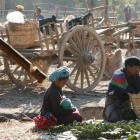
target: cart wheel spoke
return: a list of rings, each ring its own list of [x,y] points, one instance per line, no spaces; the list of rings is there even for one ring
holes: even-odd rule
[[[80,50],[72,38],[70,38],[70,41],[72,49],[76,50],[78,54],[79,52],[80,54]]]
[[[81,89],[83,89],[84,79],[84,68],[81,68]]]
[[[89,33],[88,37],[89,36],[87,39],[88,39],[86,45],[86,50],[89,51],[90,51],[91,46],[90,48],[91,44],[92,39],[91,41],[92,35]]]
[[[87,49],[90,53],[90,50],[93,54],[95,51],[98,47],[99,46],[97,46],[95,41],[92,42],[91,41],[87,48]]]
[[[77,56],[78,54],[76,51],[69,47],[65,48],[73,55]]]
[[[26,82],[28,80],[28,76],[27,71],[26,73],[24,69],[23,72],[25,73],[24,76],[23,82]]]
[[[17,78],[19,80],[20,80],[22,75],[23,75],[23,69],[22,67]]]
[[[82,42],[84,50],[85,52],[86,50],[87,45],[86,47],[86,45],[87,35],[85,31],[83,29],[82,38]]]
[[[72,76],[76,71],[79,67],[79,65],[77,63],[76,65],[73,70],[72,70],[70,75]]]
[[[77,57],[72,57],[64,56],[64,60],[69,61],[77,61]]]
[[[88,65],[87,70],[88,70],[90,74],[93,78],[95,81],[96,78],[93,72],[92,71],[92,70]]]
[[[66,67],[72,68],[78,63],[74,61],[75,62],[73,62]]]
[[[13,75],[20,67],[19,64],[12,72]]]
[[[74,84],[75,86],[77,82],[80,75],[80,68],[78,68],[74,81],[73,85]]]
[[[84,50],[83,49],[82,43],[80,39],[79,34],[76,36],[77,40],[78,46],[80,49],[80,50]]]
[[[100,69],[96,66],[94,65],[96,64],[91,64],[93,65],[89,65],[93,68],[95,69],[93,70],[99,71]],[[98,65],[98,64],[97,63],[97,65]]]
[[[90,86],[90,81],[88,76],[87,67],[84,72],[85,74],[85,76],[88,86]]]

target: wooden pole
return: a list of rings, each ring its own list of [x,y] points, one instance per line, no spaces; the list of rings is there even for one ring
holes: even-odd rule
[[[91,0],[91,11],[93,8],[94,0]]]
[[[87,12],[88,10],[88,6],[86,2],[86,0],[84,0],[84,4],[86,9]]]
[[[46,78],[47,77],[45,73],[44,73],[39,69],[35,66],[32,66],[34,65],[21,54],[17,51],[11,46],[3,40],[1,38],[0,40],[0,48],[8,57],[9,58],[13,60],[18,64],[21,66],[29,73],[35,78],[37,79],[39,83],[42,83]]]

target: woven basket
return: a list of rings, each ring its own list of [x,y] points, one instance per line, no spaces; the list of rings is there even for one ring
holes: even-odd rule
[[[12,23],[8,23],[7,28],[9,39],[9,43],[15,48],[20,48],[22,49],[29,48],[37,46],[37,43],[35,43],[35,40],[39,39],[38,38],[37,25],[38,27],[37,22],[33,21],[27,21],[26,23],[22,24]]]
[[[130,95],[130,100],[131,102],[136,115],[138,118],[139,120],[140,118],[140,94],[130,94],[129,97]]]

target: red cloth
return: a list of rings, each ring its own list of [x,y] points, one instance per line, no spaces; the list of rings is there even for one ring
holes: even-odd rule
[[[57,124],[57,119],[52,115],[49,119],[44,116],[39,115],[33,118],[33,119],[36,125],[39,129],[47,130],[48,129],[52,126],[58,125]]]

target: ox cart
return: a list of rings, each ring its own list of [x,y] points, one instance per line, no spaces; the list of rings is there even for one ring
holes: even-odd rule
[[[98,84],[102,77],[104,71],[105,65],[105,52],[102,40],[101,40],[99,35],[95,31],[92,24],[86,23],[81,20],[79,24],[87,24],[85,25],[72,25],[72,23],[70,28],[68,27],[66,31],[63,31],[62,23],[49,22],[46,24],[39,27],[37,22],[28,22],[24,24],[14,24],[10,23],[6,28],[6,36],[1,32],[1,37],[5,40],[20,54],[29,60],[33,65],[38,67],[44,73],[48,74],[54,69],[60,66],[65,65],[70,69],[71,73],[70,77],[67,83],[68,87],[75,91],[80,92],[87,92],[92,90]],[[36,79],[32,75],[32,74],[28,72],[22,67],[20,61],[17,65],[16,59],[11,58],[11,53],[9,52],[8,54],[2,53],[4,56],[4,62],[5,72],[14,83],[19,86],[25,86],[36,82]],[[40,29],[42,29],[44,33],[40,34]],[[51,26],[53,23],[53,29]]]
[[[38,67],[44,74],[49,75],[52,70],[60,66],[64,65],[68,67],[71,72],[70,77],[66,85],[71,89],[78,92],[85,93],[90,91],[94,89],[98,84],[101,80],[105,69],[106,61],[106,48],[104,47],[105,41],[104,37],[108,35],[108,38],[113,37],[120,37],[122,33],[130,30],[132,28],[124,29],[118,33],[118,31],[107,28],[95,31],[94,26],[93,18],[92,14],[90,14],[83,17],[84,18],[77,19],[70,23],[66,22],[66,30],[64,31],[61,23],[54,22],[52,21],[40,26],[37,21],[29,21],[24,24],[14,24],[12,23],[8,24],[5,31],[6,33],[1,32],[1,38],[6,41],[12,46],[12,50],[17,52],[23,57],[30,61],[33,66],[33,68]],[[19,86],[24,86],[32,84],[36,82],[36,78],[30,71],[25,69],[22,65],[22,60],[17,63],[16,56],[12,57],[11,52],[6,53],[2,51],[3,59],[4,57],[4,62],[5,72],[14,83]],[[40,29],[42,32],[41,34]]]

